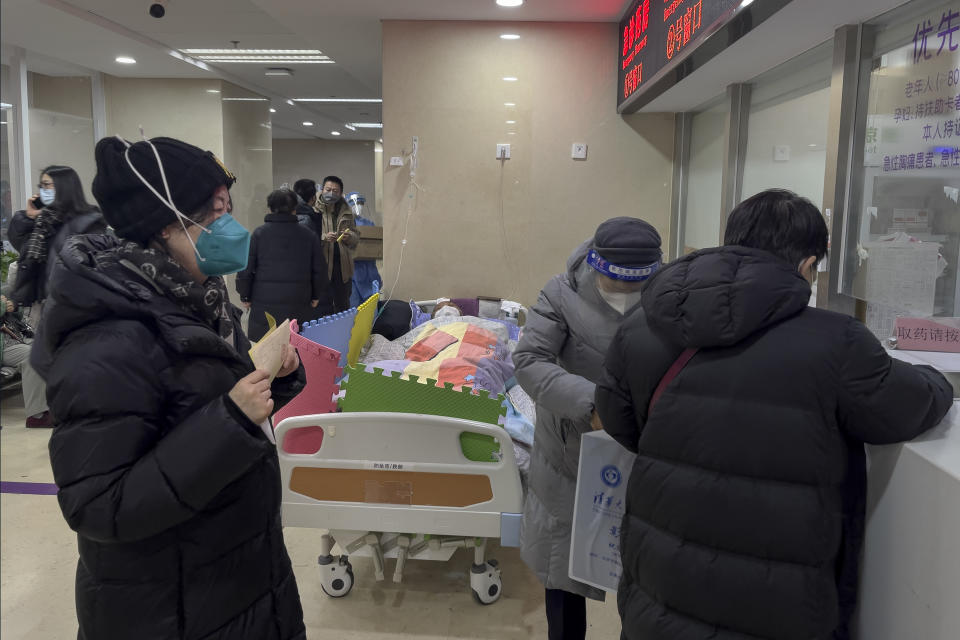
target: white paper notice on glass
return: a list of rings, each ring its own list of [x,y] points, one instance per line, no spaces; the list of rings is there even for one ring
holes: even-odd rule
[[[286,345],[290,343],[291,327],[289,318],[273,328],[258,342],[251,347],[250,356],[256,369],[265,371],[269,373],[271,382],[276,376],[283,364]]]
[[[938,259],[940,247],[939,243],[897,242],[870,242],[863,245],[868,254],[865,298],[868,302],[899,311],[908,311],[919,317],[933,316],[936,281],[939,268]]]

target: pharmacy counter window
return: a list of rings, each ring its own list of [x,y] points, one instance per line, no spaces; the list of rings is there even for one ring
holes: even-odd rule
[[[842,245],[841,292],[865,302],[865,322],[879,339],[893,336],[896,317],[960,317],[960,143],[960,5],[955,0],[944,3],[925,2],[911,3],[914,12],[898,16],[895,24],[877,25],[873,55],[866,58],[858,107],[858,144],[851,179],[850,219]]]

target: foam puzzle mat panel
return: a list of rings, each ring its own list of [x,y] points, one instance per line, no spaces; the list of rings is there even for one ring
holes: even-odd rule
[[[333,398],[340,393],[336,381],[343,371],[338,364],[342,354],[335,350],[312,341],[297,332],[295,320],[291,325],[291,345],[296,348],[305,370],[307,380],[305,389],[286,405],[274,414],[273,421],[275,426],[287,417],[331,413],[337,411],[337,404]]]
[[[340,355],[339,366],[346,366],[350,345],[351,336],[357,312],[355,308],[306,323],[300,328],[300,335],[316,343],[336,350]]]

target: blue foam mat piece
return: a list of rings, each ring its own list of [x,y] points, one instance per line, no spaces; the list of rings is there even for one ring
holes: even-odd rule
[[[308,322],[301,327],[300,334],[309,340],[338,351],[341,355],[338,367],[346,367],[351,335],[357,312],[356,307],[349,310]]]

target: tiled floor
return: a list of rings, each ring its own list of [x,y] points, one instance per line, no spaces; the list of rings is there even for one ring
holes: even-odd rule
[[[500,561],[504,579],[504,595],[498,603],[486,608],[475,603],[470,593],[467,572],[471,559],[465,551],[458,551],[449,562],[409,562],[402,585],[374,582],[371,561],[361,558],[353,560],[357,584],[347,597],[333,600],[321,592],[316,567],[318,530],[288,528],[285,532],[288,549],[295,567],[310,640],[336,640],[435,638],[517,639],[546,638],[542,587],[522,563],[516,549],[493,549],[493,555]],[[76,637],[73,584],[77,556],[75,535],[64,524],[54,496],[1,494],[0,501],[0,637],[4,640],[58,640]],[[25,430],[23,407],[19,396],[10,396],[0,404],[0,479],[5,481],[53,482],[46,449],[50,430]],[[604,603],[588,603],[588,638],[617,640],[620,629],[614,598]]]

